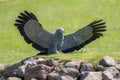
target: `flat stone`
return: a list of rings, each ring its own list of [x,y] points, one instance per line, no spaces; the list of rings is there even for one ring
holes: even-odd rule
[[[72,62],[67,62],[65,65],[66,69],[68,67],[72,67],[78,69],[79,70],[81,62],[79,61],[70,61]]]
[[[31,65],[31,69],[29,66],[29,69],[26,69],[25,78],[25,80],[29,80],[33,78],[37,78],[35,77],[39,78],[43,78],[46,77],[46,73],[50,73],[52,68],[43,64],[38,64],[40,65],[32,66]],[[43,75],[41,74],[40,76],[40,71],[43,71],[44,69],[44,72],[47,72]]]
[[[33,78],[30,80],[37,80],[39,79]]]
[[[59,73],[53,72],[49,74],[48,75],[47,80],[76,80],[78,79],[73,79],[71,76]]]
[[[102,73],[103,79],[104,80],[118,80],[116,79],[120,80],[120,74],[118,70],[114,67],[110,67],[108,68]]]
[[[26,76],[25,75],[25,71],[26,65],[22,65],[24,66],[21,66],[15,71],[17,76],[22,77]]]
[[[48,66],[52,66],[50,67],[54,66],[58,66],[58,61],[53,59],[49,59],[47,60],[46,61],[46,65]]]
[[[81,63],[80,70],[80,72],[85,71],[94,71],[93,65],[89,63]]]
[[[7,80],[4,76],[0,76],[0,80]]]
[[[23,80],[17,77],[10,77],[6,80]]]
[[[96,70],[99,71],[104,71],[108,68],[106,67],[101,65],[97,65],[97,66]]]
[[[38,78],[41,80],[46,80],[48,73],[47,74],[46,70],[40,70],[38,74]]]
[[[36,60],[33,61],[36,62],[38,64],[42,64],[46,65],[46,60],[42,58],[40,58]]]
[[[63,69],[66,75],[68,75],[74,79],[77,79],[78,78],[80,73],[79,72],[76,68],[75,68],[67,67],[69,68],[65,68]]]
[[[73,79],[72,77],[68,75],[63,75],[65,76],[61,76],[61,80],[76,80],[78,79]]]
[[[114,66],[118,63],[111,57],[107,56],[106,56],[104,57],[99,61],[99,65],[102,65],[107,67]]]
[[[117,64],[116,66],[115,64],[115,68],[119,70],[120,73],[120,64]]]
[[[47,80],[61,80],[60,77],[59,73],[53,72],[49,74],[48,73]]]
[[[82,72],[80,76],[80,79],[78,80],[102,80],[102,73],[100,72],[92,72],[84,71],[86,72]]]

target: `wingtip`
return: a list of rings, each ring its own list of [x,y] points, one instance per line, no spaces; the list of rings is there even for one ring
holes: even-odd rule
[[[29,13],[26,9],[24,12],[26,14],[30,14],[30,11]]]
[[[26,10],[24,10],[24,13],[28,13],[28,11]]]
[[[100,20],[96,20],[99,22],[103,21],[103,19],[98,19]]]

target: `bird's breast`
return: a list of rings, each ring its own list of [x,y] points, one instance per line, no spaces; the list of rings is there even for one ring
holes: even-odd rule
[[[64,38],[64,34],[55,34],[55,40],[60,41],[62,41]]]

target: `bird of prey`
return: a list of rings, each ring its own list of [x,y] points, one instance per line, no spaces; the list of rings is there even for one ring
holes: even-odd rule
[[[32,12],[25,11],[21,13],[20,13],[18,17],[18,19],[16,19],[16,21],[15,25],[18,29],[21,35],[28,44],[30,44],[36,49],[40,51],[44,54],[49,54],[56,53],[60,51],[61,52],[66,53],[81,49],[82,48],[86,45],[100,37],[104,35],[103,34],[102,32],[106,31],[106,30],[105,26],[106,28],[105,22],[104,22],[101,20],[96,20],[90,23],[86,26],[81,29],[78,30],[72,33],[64,35],[64,30],[65,29],[61,28],[56,29],[55,33],[54,34],[49,32],[43,28],[43,27],[39,22],[37,18]]]

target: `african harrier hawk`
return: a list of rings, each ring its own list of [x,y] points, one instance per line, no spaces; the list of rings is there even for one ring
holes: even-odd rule
[[[102,32],[106,31],[105,27],[105,22],[102,22],[102,20],[96,20],[92,22],[83,28],[78,30],[75,32],[70,34],[64,35],[64,30],[63,28],[59,28],[55,30],[57,31],[53,34],[45,30],[39,22],[35,15],[33,13],[26,11],[25,11],[19,15],[17,21],[16,19],[15,27],[16,25],[20,33],[24,38],[24,39],[28,44],[32,44],[32,46],[38,50],[39,50],[45,54],[49,54],[56,53],[58,51],[62,51],[60,52],[66,53],[81,49],[83,47],[89,43],[93,41],[102,36],[103,36]]]

